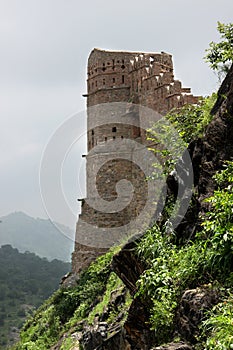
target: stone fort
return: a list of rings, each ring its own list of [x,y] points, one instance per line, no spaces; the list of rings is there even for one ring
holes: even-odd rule
[[[179,108],[186,104],[194,104],[198,103],[198,97],[191,94],[190,88],[184,88],[179,80],[174,79],[172,56],[166,52],[156,53],[109,51],[98,49],[94,49],[90,54],[88,61],[87,74],[87,94],[83,95],[87,100],[87,144],[88,153],[86,157],[86,199],[80,199],[82,207],[77,224],[75,248],[72,257],[72,272],[77,275],[85,268],[99,255],[106,251],[106,246],[95,244],[106,239],[104,235],[95,238],[94,244],[87,239],[90,226],[101,229],[107,235],[109,228],[117,228],[121,230],[132,218],[136,218],[145,205],[147,186],[143,170],[138,166],[125,157],[125,153],[131,154],[132,149],[124,149],[123,140],[131,140],[141,144],[147,145],[145,130],[141,126],[141,114],[130,109],[123,112],[129,122],[114,122],[114,118],[110,118],[111,110],[109,110],[109,122],[99,125],[95,123],[101,113],[101,109],[96,110],[95,106],[120,102],[125,106],[133,104],[147,107],[163,115],[174,108]],[[88,199],[98,203],[100,197],[110,204],[117,198],[116,184],[122,179],[126,179],[131,183],[134,189],[133,196],[129,201],[126,194],[125,200],[126,206],[114,212],[103,211],[90,205]],[[95,172],[94,178],[90,175]],[[108,146],[106,153],[106,142]],[[98,196],[95,191],[96,187]]]

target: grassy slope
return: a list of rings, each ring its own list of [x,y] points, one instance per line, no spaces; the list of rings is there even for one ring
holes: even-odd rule
[[[233,336],[232,291],[233,281],[232,261],[233,231],[233,194],[232,190],[233,178],[233,165],[229,163],[226,171],[220,174],[218,180],[219,188],[211,199],[212,211],[202,219],[203,229],[192,242],[176,245],[175,232],[167,235],[163,227],[155,226],[148,230],[135,251],[147,264],[148,268],[141,276],[138,282],[138,296],[150,298],[152,306],[150,320],[152,328],[156,330],[159,335],[158,341],[162,343],[173,340],[173,332],[175,325],[175,313],[181,294],[187,289],[204,285],[218,292],[220,301],[206,316],[200,327],[199,337],[197,339],[196,349],[213,349],[218,350],[233,348]],[[100,313],[108,303],[111,290],[122,287],[122,283],[115,274],[110,271],[110,263],[114,252],[110,252],[96,261],[88,270],[83,273],[77,286],[73,289],[57,291],[36,313],[24,326],[21,335],[21,342],[14,348],[18,350],[42,350],[49,349],[66,333],[61,350],[71,350],[75,343],[69,335],[83,329],[83,322],[92,322],[96,312]],[[179,118],[176,114],[171,116],[173,122],[177,123],[180,134],[191,139],[193,130],[198,130],[199,136],[211,118],[208,114],[212,104],[207,100],[201,107],[193,108],[189,111],[186,110],[182,124],[179,129]],[[127,316],[127,308],[131,302],[129,297],[127,301],[121,308]],[[113,318],[107,322],[113,322]]]

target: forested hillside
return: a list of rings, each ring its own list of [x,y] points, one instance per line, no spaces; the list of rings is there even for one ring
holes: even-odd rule
[[[50,262],[45,258],[43,259],[30,252],[22,253],[8,245],[5,245],[0,248],[0,349],[6,348],[6,345],[17,339],[19,330],[28,315],[33,313],[36,308],[58,288],[62,276],[70,270],[70,264],[58,260],[54,260]]]

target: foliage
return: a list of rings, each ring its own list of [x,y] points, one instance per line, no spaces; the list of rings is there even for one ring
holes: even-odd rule
[[[67,337],[69,338],[65,338],[61,346],[60,350],[68,350],[73,349],[76,344],[77,347],[77,343],[78,341],[71,338],[73,337]],[[77,348],[76,346],[75,349]]]
[[[216,93],[211,94],[213,95],[200,99],[200,100],[198,105],[193,105],[189,104],[185,105],[178,110],[176,109],[169,112],[166,117],[173,126],[177,131],[186,144],[186,145],[192,140],[199,137],[202,137],[204,133],[207,126],[212,119],[212,115],[210,113],[213,106],[216,101],[217,95]]]
[[[211,110],[215,102],[216,102],[217,94],[213,93],[210,97],[201,98],[198,105],[185,105],[179,109],[175,109],[171,111],[163,118],[158,121],[152,128],[148,130],[148,140],[152,141],[153,147],[149,149],[154,152],[158,161],[154,166],[154,171],[150,179],[155,180],[158,178],[161,179],[161,176],[167,176],[177,170],[177,167],[182,158],[187,148],[189,142],[195,138],[202,137],[205,132],[207,126],[212,119]],[[173,198],[167,198],[165,209],[170,211],[172,213],[175,208],[175,204]]]
[[[206,54],[205,58],[206,60],[210,65],[210,66],[213,70],[217,70],[220,74],[221,76],[221,73],[227,73],[233,60],[233,23],[225,24],[218,22],[217,27],[218,32],[219,32],[221,37],[221,41],[219,43],[211,42],[208,49],[206,50]]]
[[[160,177],[162,173],[166,176],[173,170],[176,163],[183,153],[186,146],[185,142],[179,136],[177,131],[170,122],[168,118],[162,118],[150,129],[148,130],[147,139],[156,145],[149,149],[154,152],[157,158],[161,162],[154,164],[155,169],[154,176],[155,180],[158,174]]]
[[[123,282],[118,278],[116,274],[112,272],[110,275],[109,279],[106,286],[106,290],[103,296],[103,300],[95,306],[88,316],[88,322],[89,324],[93,324],[94,320],[96,314],[102,314],[104,310],[108,305],[110,301],[112,291],[123,287]]]
[[[39,306],[50,295],[58,288],[61,277],[70,270],[70,264],[58,260],[54,260],[50,262],[37,256],[33,253],[22,253],[8,245],[3,245],[0,249],[0,335],[0,349],[5,348],[6,344],[14,342],[14,336],[22,325],[26,317],[33,312],[35,308]],[[12,334],[12,328],[14,331]]]
[[[206,215],[206,220],[202,224],[204,232],[212,249],[213,254],[210,260],[211,267],[220,271],[224,271],[226,273],[231,271],[233,260],[233,162],[226,162],[226,168],[215,175],[215,179],[219,187],[210,198],[206,200],[211,206],[211,210]]]
[[[174,315],[181,292],[186,288],[192,287],[194,283],[200,283],[205,281],[204,274],[205,259],[206,257],[204,248],[199,243],[193,244],[179,248],[171,242],[171,237],[161,232],[157,225],[151,228],[142,239],[138,245],[137,250],[138,255],[150,266],[140,277],[138,281],[138,291],[137,295],[145,298],[149,298],[153,305],[151,309],[151,315],[150,320],[152,328],[156,331],[157,337],[159,342],[167,341],[171,335],[173,328]]]
[[[113,286],[118,287],[121,283],[115,274],[111,274],[110,267],[113,254],[120,248],[116,248],[97,259],[87,270],[82,273],[76,287],[70,288],[63,288],[54,293],[52,297],[44,303],[42,307],[38,309],[35,315],[29,319],[22,329],[21,334],[21,340],[14,349],[18,350],[22,350],[31,348],[43,350],[48,349],[60,338],[63,333],[71,329],[78,329],[81,321],[85,320],[89,321],[93,319],[93,314],[90,312],[95,304],[100,304],[100,311],[102,307],[101,303],[104,295],[109,299]],[[63,349],[69,349],[70,339],[63,343]],[[97,309],[97,305],[94,309]]]
[[[180,297],[183,291],[188,288],[192,288],[202,284],[213,283],[218,279],[221,283],[223,290],[232,286],[233,280],[232,268],[233,256],[232,222],[233,218],[233,195],[232,191],[233,175],[233,162],[227,162],[224,169],[215,175],[215,179],[219,187],[212,197],[206,200],[211,204],[211,211],[206,214],[205,221],[203,221],[203,231],[196,238],[193,242],[180,247],[176,245],[173,237],[174,232],[167,234],[164,228],[160,229],[157,225],[147,231],[145,235],[138,244],[137,253],[140,258],[144,260],[148,268],[140,277],[138,281],[138,291],[137,295],[148,300],[152,303],[150,320],[152,328],[155,330],[159,342],[169,341],[173,331],[175,312]],[[221,329],[221,326],[226,331],[225,326],[229,325],[228,333],[229,339],[224,344],[232,344],[232,311],[228,308],[226,312],[221,309],[217,308],[213,310],[213,316],[209,316],[205,322],[205,329],[217,325],[217,330],[212,331],[214,335],[206,342],[209,344],[206,349],[214,349],[213,344],[222,344],[220,340],[216,343],[216,339],[223,337],[224,333]],[[217,349],[225,349],[230,348],[218,345]],[[215,310],[220,310],[216,317]],[[222,310],[223,316],[219,313]],[[223,306],[227,303],[219,304]]]
[[[215,306],[213,308],[209,314],[207,320],[203,322],[202,326],[202,330],[204,337],[208,338],[204,341],[205,350],[218,350],[233,349],[233,296],[230,294],[228,298]]]

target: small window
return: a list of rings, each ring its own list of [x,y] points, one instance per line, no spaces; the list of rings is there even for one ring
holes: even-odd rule
[[[113,140],[115,140],[115,138],[117,137],[113,136]]]
[[[107,137],[105,137],[105,142],[107,142]]]
[[[125,69],[125,65],[122,65],[121,68],[124,69]]]
[[[122,84],[126,83],[125,82],[125,77],[126,76],[122,75]]]
[[[113,78],[113,83],[115,83],[115,78]]]
[[[125,137],[121,136],[121,140],[122,139]]]
[[[105,79],[103,79],[103,85],[105,85]]]
[[[112,132],[116,132],[117,130],[116,126],[115,128],[114,126],[112,129]]]
[[[94,134],[94,130],[93,129],[91,133],[92,133],[93,136]]]

